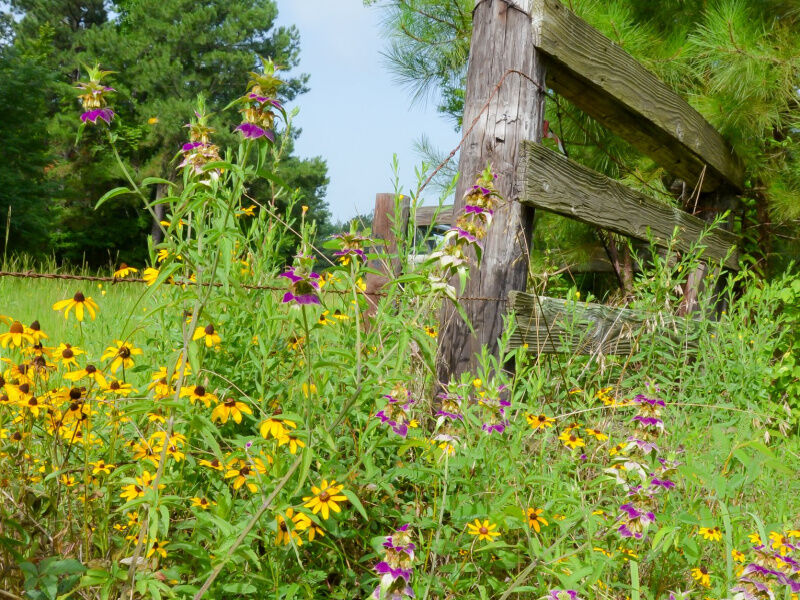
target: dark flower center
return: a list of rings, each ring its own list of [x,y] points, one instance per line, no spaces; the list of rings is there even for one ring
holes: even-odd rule
[[[0,403],[5,403],[10,402],[10,399],[8,395],[4,394],[2,395],[0,395]]]
[[[488,529],[485,527],[481,527],[479,530],[480,534],[485,535],[488,533]]]
[[[571,435],[569,439],[570,439],[571,442],[575,442],[577,439],[578,438],[574,435]]]
[[[215,330],[214,331],[214,327],[212,324],[208,324],[204,329],[205,334],[210,336],[214,334]]]
[[[44,358],[41,356],[36,356],[32,361],[34,365],[38,368],[42,368],[42,367],[46,366],[46,362]]]
[[[249,466],[243,466],[240,470],[240,476],[245,476],[249,475],[251,471]]]
[[[82,292],[76,292],[76,293],[73,298],[73,301],[77,303],[81,303],[85,302],[86,299]]]
[[[322,502],[327,502],[330,498],[330,494],[326,491],[322,491],[319,496],[319,500]]]
[[[112,381],[109,387],[112,390],[119,390],[121,386],[120,386],[119,382],[115,381]]]
[[[279,526],[280,528],[283,532],[287,532],[289,530],[285,521],[281,521]]]
[[[31,324],[29,328],[34,331],[40,331],[41,329],[40,324],[38,320],[34,320]]]
[[[215,458],[211,461],[210,462],[211,466],[216,468],[217,467],[219,466],[219,460]]]
[[[27,373],[28,369],[28,365],[24,363],[20,363],[18,366],[18,371],[19,369],[20,374],[24,375]]]
[[[28,402],[28,405],[31,406],[36,406],[38,405],[38,401],[36,397],[31,397]]]
[[[62,358],[67,359],[73,358],[74,356],[74,352],[69,348],[70,347],[66,348],[62,351]]]
[[[19,391],[24,394],[28,394],[30,391],[30,386],[28,383],[24,383],[19,386]]]
[[[230,408],[235,407],[236,401],[233,399],[227,399],[224,403],[225,406]]]
[[[6,383],[5,380],[1,374],[0,377],[0,387],[3,387],[5,384]]]
[[[74,412],[78,411],[79,407],[79,404],[75,402],[73,402],[72,404],[71,402],[70,409],[69,407],[70,412]]]
[[[97,370],[97,369],[93,364],[92,366],[91,364],[86,366],[85,370],[87,374],[94,374]]]
[[[24,332],[24,328],[22,324],[18,321],[14,321],[16,322],[13,322],[9,330],[11,334],[20,334]]]
[[[130,358],[131,354],[131,353],[130,349],[126,346],[122,346],[118,351],[118,356],[124,359],[126,359]]]
[[[205,396],[206,391],[204,387],[202,386],[196,386],[194,390],[195,395],[201,397]]]
[[[12,440],[16,441],[20,441],[22,438],[22,434],[19,432],[15,432],[12,436]]]
[[[77,400],[81,398],[82,392],[80,388],[75,387],[70,390],[69,395],[70,399],[75,400]]]

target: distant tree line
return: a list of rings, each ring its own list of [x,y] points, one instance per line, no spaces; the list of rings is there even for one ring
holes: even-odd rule
[[[9,0],[0,13],[0,118],[0,241],[8,239],[8,251],[52,254],[59,260],[97,265],[121,261],[138,264],[145,256],[147,236],[154,224],[137,199],[118,198],[94,210],[97,199],[110,188],[123,184],[122,175],[100,129],[88,127],[76,144],[80,113],[75,86],[84,66],[98,65],[113,72],[116,117],[113,126],[122,161],[139,177],[156,176],[174,180],[179,178],[174,157],[185,140],[186,128],[199,94],[204,94],[220,146],[236,140],[232,131],[239,120],[235,110],[224,112],[220,109],[242,94],[248,72],[258,67],[259,57],[270,58],[288,70],[298,66],[300,42],[296,27],[276,27],[277,8],[273,0],[209,0],[199,3],[186,0]],[[301,159],[288,152],[276,167],[282,180],[292,189],[300,189],[302,198],[296,209],[305,204],[323,236],[332,228],[324,197],[328,181],[326,162],[321,158]],[[289,101],[307,90],[308,75],[287,77],[282,100]],[[267,190],[249,190],[256,199],[266,198]]]

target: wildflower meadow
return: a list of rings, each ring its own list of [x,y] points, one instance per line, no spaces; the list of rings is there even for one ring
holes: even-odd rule
[[[704,308],[724,306],[717,320],[682,318],[668,331],[652,326],[631,356],[538,356],[501,339],[499,356],[483,351],[476,370],[453,381],[437,382],[438,307],[452,301],[479,264],[481,242],[501,202],[492,166],[471,174],[465,211],[422,260],[407,260],[418,245],[403,242],[394,256],[357,221],[349,231],[325,240],[272,166],[291,141],[291,117],[280,102],[280,72],[267,60],[228,110],[239,111],[238,146],[219,147],[201,99],[175,157],[179,182],[125,173],[129,185],[108,191],[99,204],[134,195],[151,214],[164,205],[163,242],[151,244],[149,264],[118,265],[110,280],[0,278],[0,599],[278,598],[637,600],[797,599],[800,592],[799,366],[793,352],[800,305],[800,280],[787,275],[765,283],[746,270],[722,280],[718,271],[698,300]],[[636,308],[656,314],[679,305],[677,289],[698,259],[690,252],[671,262],[656,252],[636,277]],[[103,153],[116,154],[115,77],[95,67],[79,86],[81,132],[103,136]],[[256,180],[270,187],[274,202],[257,202],[248,192]],[[411,265],[399,278],[385,275],[393,259]],[[301,207],[297,220],[277,208],[279,199]],[[587,301],[565,282],[569,307]],[[167,185],[168,194],[154,200],[150,188]],[[366,287],[372,277],[384,283],[376,293]],[[287,265],[283,249],[300,248]]]

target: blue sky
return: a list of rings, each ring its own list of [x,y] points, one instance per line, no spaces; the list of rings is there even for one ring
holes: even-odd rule
[[[447,121],[436,112],[434,102],[412,104],[410,92],[394,80],[381,55],[386,43],[381,39],[380,10],[364,7],[361,0],[277,0],[280,25],[296,24],[301,34],[301,60],[299,71],[310,74],[310,92],[301,96],[292,105],[301,108],[294,124],[303,129],[295,151],[300,157],[321,156],[327,160],[330,182],[327,199],[334,220],[343,220],[373,210],[375,193],[393,191],[392,154],[397,153],[400,166],[400,181],[404,192],[416,186],[415,168],[421,160],[413,148],[414,141],[424,133],[436,147],[448,152],[458,143],[459,135]],[[430,192],[431,203],[436,201],[437,193]]]

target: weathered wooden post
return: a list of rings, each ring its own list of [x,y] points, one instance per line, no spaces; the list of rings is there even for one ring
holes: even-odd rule
[[[473,30],[468,64],[463,125],[465,132],[479,115],[479,119],[462,146],[459,164],[460,179],[456,191],[454,214],[458,215],[463,209],[463,195],[489,161],[497,175],[497,189],[506,200],[496,212],[483,247],[483,260],[480,269],[473,269],[463,295],[468,298],[507,298],[509,291],[526,289],[533,210],[516,202],[515,173],[520,141],[525,140],[541,141],[544,107],[544,66],[534,46],[535,27],[532,27],[531,12],[534,0],[481,0],[473,12]],[[472,336],[466,324],[450,304],[446,303],[440,311],[440,349],[438,375],[440,382],[445,383],[474,366],[474,355],[485,343],[495,352],[498,338],[501,334],[506,303],[487,300],[464,300],[464,307],[477,335]],[[487,100],[505,74],[505,80],[485,111],[481,112]],[[520,71],[533,81],[528,80],[516,73],[506,74],[509,69]]]
[[[371,265],[375,269],[386,272],[388,276],[382,276],[370,273],[366,278],[366,295],[370,305],[369,310],[371,314],[377,303],[377,294],[387,281],[389,275],[398,276],[403,268],[398,255],[398,241],[393,228],[396,221],[395,212],[396,205],[395,201],[396,197],[394,193],[377,193],[375,203],[372,228],[373,238],[382,239],[385,243],[384,250],[389,256],[393,256],[389,263],[378,261]],[[400,229],[405,230],[409,219],[410,203],[409,198],[400,196],[399,200],[400,216]]]

